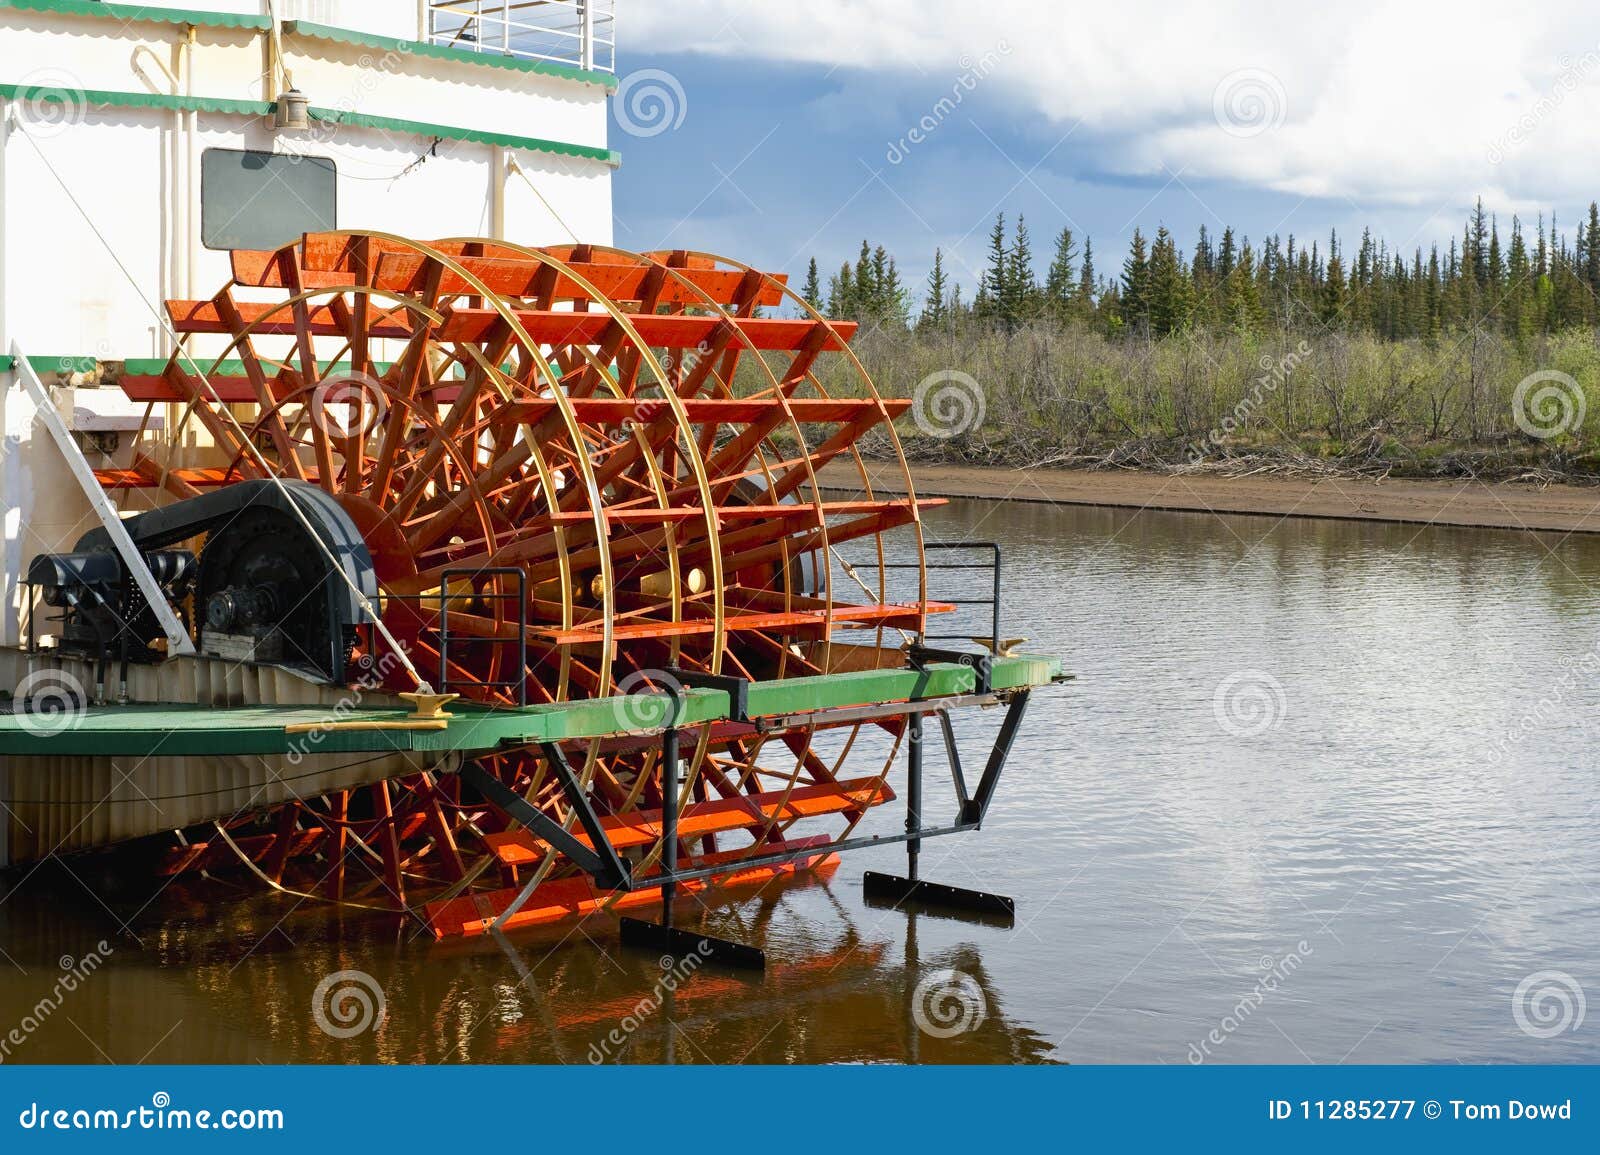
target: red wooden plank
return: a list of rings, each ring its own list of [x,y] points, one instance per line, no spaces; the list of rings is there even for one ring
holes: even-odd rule
[[[826,348],[843,349],[854,336],[859,325],[848,321],[822,322],[800,319],[750,318],[734,322],[739,332],[735,346],[763,351],[795,351],[803,348],[821,324],[831,326]],[[608,313],[588,312],[517,310],[516,319],[537,343],[553,345],[597,345],[614,323]],[[651,347],[690,349],[709,344],[725,322],[721,318],[686,315],[633,315],[628,318],[644,342]],[[446,341],[480,341],[486,339],[503,320],[494,309],[452,308],[439,332]]]
[[[635,909],[660,903],[660,888],[648,886],[622,895],[598,890],[587,875],[545,883],[536,889],[529,903],[505,923],[507,929],[560,921],[592,913],[608,902],[616,909]],[[778,866],[739,868],[738,859],[751,853],[747,850],[715,853],[679,862],[683,870],[726,865],[729,872],[716,878],[714,886],[731,887],[757,883],[808,870],[823,871],[836,867],[840,856],[827,852],[828,838],[822,836],[768,844],[764,852],[802,854],[794,862]],[[483,935],[518,894],[517,887],[490,893],[464,896],[425,905],[425,918],[437,937]],[[714,884],[695,879],[678,885],[679,896],[702,892]]]
[[[727,323],[720,318],[685,315],[632,314],[627,317],[644,342],[651,347],[691,349],[710,344],[722,325],[732,322],[738,330],[734,346],[763,351],[799,351],[822,325],[829,330],[825,348],[844,349],[859,327],[851,321],[818,322],[802,319],[749,318]],[[513,315],[536,343],[551,345],[592,345],[600,342],[614,323],[609,313],[552,310],[515,310]],[[488,339],[504,321],[496,309],[463,307],[449,309],[438,336],[441,340],[478,342]],[[213,301],[169,300],[166,304],[175,331],[182,333],[228,334],[232,332]],[[264,335],[295,335],[293,313],[276,302],[237,302],[240,315],[253,333]],[[347,336],[350,329],[334,306],[320,305],[308,310],[308,327],[312,336]],[[408,338],[412,332],[409,314],[401,311],[374,322],[367,335],[372,338]]]
[[[690,398],[680,401],[690,422],[698,424],[749,424],[768,418],[776,408],[782,413],[785,405],[800,423],[837,423],[855,420],[881,411],[877,400],[864,398],[828,399],[824,398],[784,399],[769,396],[738,399],[710,398]],[[619,425],[638,420],[651,420],[670,411],[667,401],[651,397],[593,397],[568,399],[568,405],[581,423]],[[557,410],[554,398],[514,403],[498,410],[520,422],[538,422]],[[914,405],[910,399],[884,399],[881,405],[891,419],[902,415]]]

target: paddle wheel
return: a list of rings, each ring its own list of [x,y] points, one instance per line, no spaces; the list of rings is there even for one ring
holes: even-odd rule
[[[882,398],[848,347],[856,325],[822,318],[777,277],[722,258],[685,251],[639,254],[585,245],[535,249],[474,237],[425,243],[373,232],[312,233],[276,251],[234,251],[231,283],[210,300],[165,303],[182,348],[160,368],[128,366],[117,382],[148,414],[129,465],[95,471],[105,490],[139,490],[156,509],[122,522],[147,566],[161,558],[173,617],[193,621],[198,660],[287,667],[368,707],[415,702],[404,719],[333,716],[283,727],[275,786],[302,756],[351,747],[348,731],[396,730],[421,751],[424,732],[555,715],[580,719],[559,734],[458,742],[333,791],[287,791],[180,834],[161,869],[170,874],[242,864],[273,886],[422,915],[437,934],[467,933],[664,900],[689,891],[831,866],[838,850],[884,837],[850,837],[870,810],[895,796],[887,780],[904,748],[912,768],[906,836],[913,860],[921,838],[978,824],[1032,685],[1051,678],[1044,665],[997,686],[998,638],[981,654],[928,650],[926,616],[953,607],[929,601],[920,516],[933,502],[874,493],[856,446],[873,429],[898,454],[894,421],[912,402]],[[945,831],[921,823],[922,719],[935,714],[955,758],[949,707],[1006,700],[1012,707],[978,789],[969,792],[955,764],[959,820]],[[51,605],[68,605],[66,642],[95,651],[92,575],[106,573],[107,531],[95,531],[71,554],[39,558],[39,576]],[[137,601],[122,611],[143,626],[122,667],[171,658],[154,620]],[[823,387],[821,359],[841,359],[848,389]],[[841,500],[817,474],[854,463]]]
[[[270,476],[315,484],[336,498],[365,538],[380,586],[383,623],[437,688],[503,707],[680,688],[702,675],[771,680],[881,664],[921,631],[928,605],[920,572],[914,601],[893,602],[883,582],[841,589],[831,550],[904,528],[901,556],[920,558],[919,511],[932,503],[903,498],[827,501],[816,470],[854,451],[863,432],[890,424],[910,403],[881,399],[847,349],[855,325],[818,317],[776,277],[701,253],[636,254],[587,247],[535,250],[482,239],[419,243],[388,235],[318,234],[274,252],[234,252],[234,282],[209,301],[169,301],[168,314],[187,346],[160,375],[122,379],[130,397],[177,408],[166,454],[148,454],[113,485],[157,485],[176,498]],[[278,882],[292,861],[315,849],[331,857],[329,887],[337,894],[350,884],[342,850],[375,847],[383,860],[382,882],[392,901],[470,877],[470,850],[495,852],[508,877],[519,867],[556,878],[577,871],[530,837],[503,834],[492,810],[462,802],[458,785],[427,774],[371,786],[368,799],[313,798],[240,821],[236,839]],[[798,820],[835,813],[847,829],[891,794],[881,774],[844,780],[801,728],[733,737],[705,726],[696,735],[682,774],[683,837],[711,861],[786,848]],[[590,740],[570,768],[618,847],[646,866],[660,856],[661,756],[654,744],[637,736]],[[495,779],[547,814],[565,817],[570,787],[541,750],[516,750],[482,760]],[[408,691],[407,673],[369,629],[354,646],[348,677]],[[857,371],[850,396],[830,397],[813,371],[822,356],[846,357]],[[220,865],[217,846],[186,846],[174,864]],[[771,319],[760,312],[789,304],[800,319]],[[631,730],[651,720],[619,718]]]

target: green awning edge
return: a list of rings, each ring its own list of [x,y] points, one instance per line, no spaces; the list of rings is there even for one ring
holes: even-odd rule
[[[94,371],[101,363],[95,356],[49,356],[29,355],[27,361],[36,373],[64,372],[69,373],[86,373]],[[0,354],[0,372],[11,372],[15,367],[15,358],[8,354]]]
[[[272,113],[273,105],[269,102],[222,98],[183,96],[179,95],[65,88],[57,86],[36,86],[12,83],[0,83],[0,97],[45,102],[55,100],[65,104],[83,104],[113,107],[209,112],[263,117]]]
[[[311,118],[333,125],[345,124],[424,137],[437,137],[599,161],[613,166],[620,164],[620,154],[614,150],[531,137],[527,137],[316,107],[309,108]],[[39,87],[0,82],[0,98],[58,101],[65,104],[86,103],[91,105],[208,112],[250,116],[270,116],[274,106],[269,102],[162,94],[70,89],[50,86]]]
[[[433,136],[599,161],[614,166],[620,164],[620,153],[611,149],[441,125],[424,122],[378,116],[349,111],[312,107],[310,111],[311,118],[330,124],[345,124],[424,136]]]
[[[411,55],[545,75],[601,86],[610,91],[616,90],[618,79],[610,73],[551,62],[533,60],[488,52],[481,52],[418,41],[414,41],[319,24],[302,20],[285,21],[284,30],[288,34]]]
[[[171,359],[163,357],[132,357],[123,359],[88,355],[28,355],[28,363],[40,374],[53,372],[90,373],[102,367],[120,365],[122,374],[132,376],[160,376],[166,369]],[[200,357],[196,359],[203,372],[225,376],[240,376],[246,374],[246,364],[243,360],[227,359],[214,368],[212,358]],[[322,358],[319,363],[324,373],[331,369],[348,370],[351,364],[343,359],[335,364]],[[0,354],[0,372],[8,372],[15,368],[14,358],[7,354]],[[393,362],[372,361],[374,371],[381,374],[390,370]]]
[[[272,27],[270,18],[260,15],[235,14],[119,3],[102,3],[89,0],[0,0],[0,9],[15,9],[117,20],[125,22],[149,22],[206,27],[222,27],[266,31]]]

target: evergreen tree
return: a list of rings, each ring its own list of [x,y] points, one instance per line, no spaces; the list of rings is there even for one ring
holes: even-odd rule
[[[817,262],[814,256],[809,262],[807,274],[801,296],[814,309],[821,310],[823,302]]]
[[[919,321],[919,328],[936,329],[946,325],[950,316],[950,306],[947,300],[948,288],[942,257],[942,249],[936,247],[933,265],[928,278],[925,298]]]
[[[1341,326],[1347,321],[1344,315],[1348,302],[1348,291],[1342,259],[1338,252],[1336,235],[1331,235],[1327,261],[1323,273],[1318,315],[1322,322],[1330,327]]]
[[[1149,325],[1153,334],[1163,337],[1187,326],[1193,304],[1192,283],[1183,265],[1174,240],[1165,226],[1160,226],[1152,246],[1149,265],[1148,304]]]
[[[1226,281],[1232,273],[1237,259],[1235,238],[1232,226],[1225,226],[1218,250],[1216,274],[1219,278]]]
[[[1075,301],[1079,314],[1083,316],[1091,316],[1095,309],[1098,289],[1095,278],[1095,270],[1093,261],[1092,238],[1085,236],[1084,247],[1078,286],[1075,296]]]
[[[1464,255],[1470,266],[1477,285],[1481,288],[1487,286],[1488,280],[1487,219],[1481,195],[1477,200],[1475,208],[1470,222]]]
[[[1120,298],[1120,315],[1124,323],[1138,331],[1148,330],[1150,265],[1146,242],[1139,228],[1135,227],[1130,246],[1129,256],[1124,260]]]
[[[826,312],[832,318],[848,318],[854,316],[856,299],[854,281],[850,264],[846,262],[841,265],[839,272],[830,279],[828,308]]]
[[[1045,303],[1052,314],[1059,319],[1069,315],[1073,301],[1073,296],[1078,287],[1075,268],[1077,258],[1075,242],[1070,228],[1063,228],[1057,238],[1054,257],[1048,271],[1044,291]]]
[[[903,328],[908,324],[911,304],[910,294],[900,276],[895,260],[887,255],[882,245],[875,250],[874,264],[877,294],[871,319],[878,323]]]
[[[1531,315],[1533,296],[1531,268],[1519,219],[1513,216],[1507,267],[1507,281],[1503,311],[1505,332],[1516,341],[1524,341],[1531,330],[1533,320]]]
[[[1011,248],[1006,263],[1004,281],[1006,293],[1001,305],[1002,316],[1009,323],[1030,319],[1038,313],[1041,294],[1035,278],[1029,233],[1024,218],[1019,214]]]
[[[1588,232],[1591,239],[1590,250],[1586,255],[1584,278],[1594,296],[1600,297],[1600,244],[1595,243],[1596,238],[1600,238],[1600,205],[1592,201],[1589,207]]]
[[[863,238],[854,270],[855,295],[852,305],[850,316],[858,320],[866,319],[879,295],[879,287],[874,275],[875,269],[869,242]]]
[[[1009,252],[1006,242],[1004,212],[997,214],[995,223],[991,231],[987,271],[981,284],[975,308],[981,317],[990,318],[1001,315],[1008,302],[1008,287]]]
[[[1231,253],[1229,259],[1230,269],[1223,283],[1221,316],[1224,324],[1241,333],[1254,332],[1264,323],[1264,313],[1259,298],[1254,255],[1247,240],[1234,258]],[[1225,232],[1225,240],[1232,242],[1230,235]]]

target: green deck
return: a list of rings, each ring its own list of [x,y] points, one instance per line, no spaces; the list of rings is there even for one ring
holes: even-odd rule
[[[504,745],[575,740],[662,728],[667,720],[668,698],[658,695],[632,695],[551,705],[492,709],[468,703],[453,703],[447,728],[433,730],[336,728],[342,723],[404,722],[409,716],[406,709],[365,707],[271,706],[216,708],[188,705],[97,707],[63,720],[60,729],[42,729],[50,719],[0,715],[0,755],[23,756],[101,755],[126,757],[343,753],[378,753],[394,751],[488,751]],[[971,693],[975,688],[975,671],[964,665],[935,664],[924,673],[907,670],[873,670],[752,683],[748,710],[754,718],[917,698],[939,698]],[[1062,673],[1058,659],[1022,655],[994,660],[993,688],[1003,690],[1047,684]],[[684,727],[728,718],[729,696],[719,689],[686,691],[679,723]],[[313,730],[292,733],[290,728],[315,726]]]

